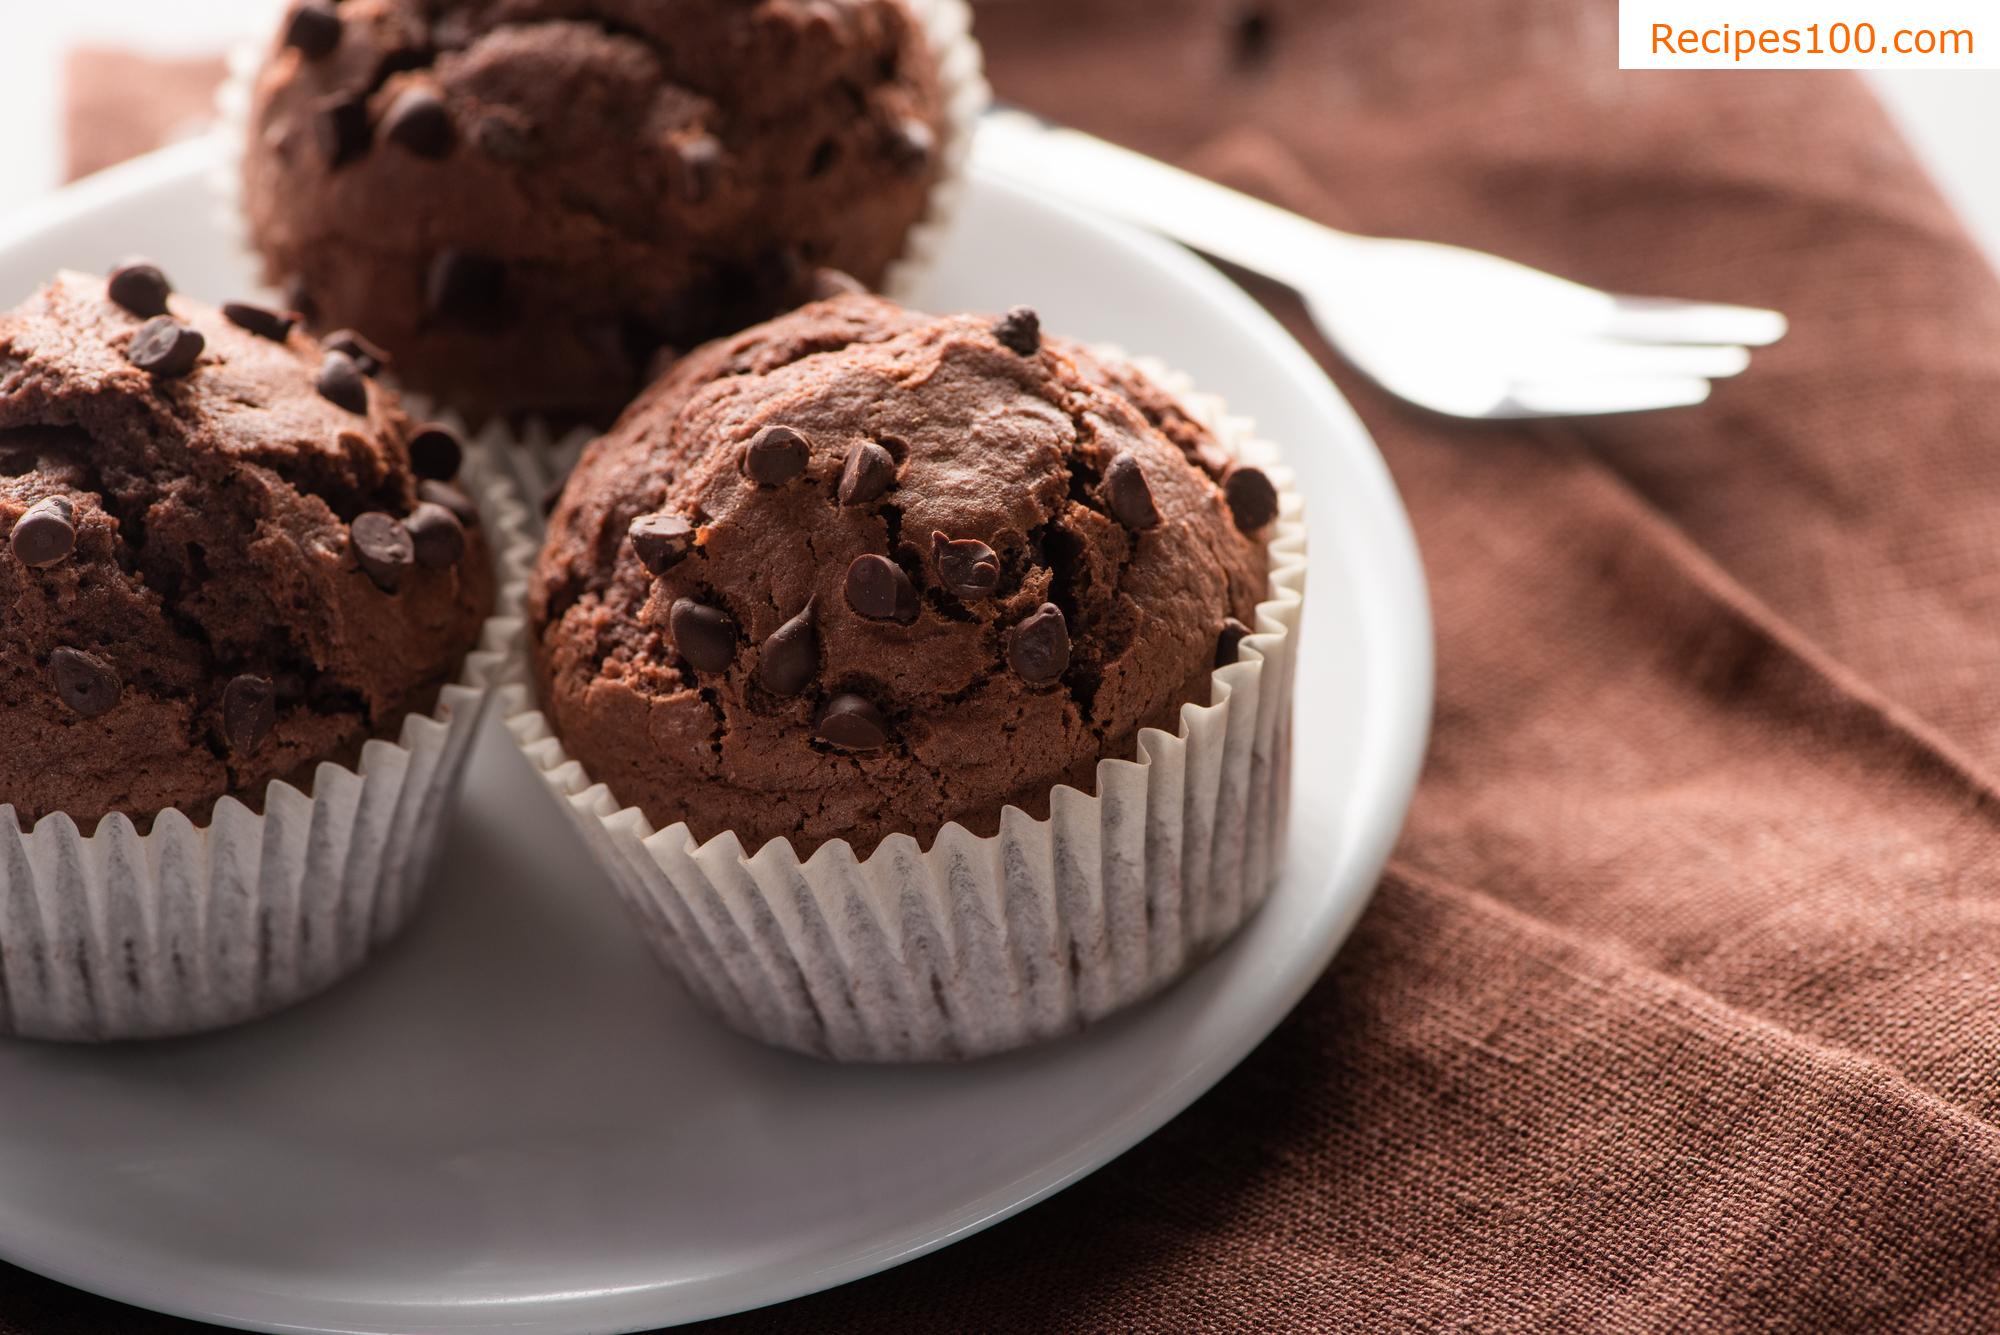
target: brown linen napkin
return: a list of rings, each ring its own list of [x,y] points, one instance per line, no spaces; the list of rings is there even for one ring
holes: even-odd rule
[[[86,47],[71,51],[66,67],[67,119],[67,175],[71,180],[144,153],[204,127],[213,117],[215,93],[225,74],[225,61],[219,57],[159,59],[120,50]]]
[[[1330,365],[1385,449],[1426,551],[1439,632],[1439,703],[1432,758],[1393,871],[1334,968],[1281,1030],[1209,1097],[1115,1165],[1028,1214],[926,1260],[822,1296],[718,1324],[725,1330],[1977,1330],[2000,1322],[2000,629],[2000,288],[1858,82],[1847,76],[1619,73],[1609,0],[1271,2],[1249,10],[1227,0],[997,0],[978,15],[1001,94],[1345,226],[1480,245],[1605,286],[1771,304],[1793,317],[1794,334],[1701,410],[1564,425],[1466,427],[1399,406],[1333,363],[1279,291],[1256,287]],[[99,1330],[126,1313],[23,1277],[0,1302],[0,1333]],[[133,1314],[118,1330],[186,1329]]]

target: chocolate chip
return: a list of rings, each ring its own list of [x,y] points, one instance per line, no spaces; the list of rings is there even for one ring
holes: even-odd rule
[[[419,427],[409,440],[408,451],[413,471],[419,478],[446,481],[456,476],[463,462],[463,445],[457,434],[441,423],[428,423]]]
[[[48,497],[31,505],[15,523],[10,539],[12,552],[22,564],[34,568],[50,566],[68,557],[75,549],[76,535],[71,504],[66,498]]]
[[[674,178],[680,197],[689,204],[701,203],[712,195],[719,180],[723,151],[719,141],[709,134],[699,134],[673,144]]]
[[[390,362],[389,354],[354,330],[342,328],[328,335],[321,341],[324,350],[341,352],[350,357],[364,374],[371,376],[378,374]]]
[[[685,559],[693,550],[696,532],[694,524],[681,516],[664,512],[637,516],[628,527],[628,535],[635,554],[646,569],[655,576],[661,576]]]
[[[388,141],[418,157],[436,160],[448,156],[456,145],[457,133],[449,111],[434,91],[423,87],[410,87],[397,96],[385,115],[383,133]]]
[[[1215,666],[1219,668],[1236,662],[1242,640],[1253,632],[1250,627],[1234,617],[1227,617],[1224,622],[1218,636],[1214,659]]]
[[[816,598],[809,598],[805,607],[766,638],[761,646],[756,673],[758,682],[774,694],[785,697],[796,696],[810,684],[818,670],[819,641],[814,621]]]
[[[943,532],[932,533],[934,559],[940,584],[956,596],[967,601],[977,601],[991,596],[997,588],[1001,572],[998,556],[989,545],[975,539],[952,540]]]
[[[417,565],[429,569],[445,569],[457,564],[467,548],[464,525],[451,510],[434,502],[419,502],[404,523],[410,535]]]
[[[384,512],[372,511],[356,516],[350,527],[350,544],[359,565],[383,592],[394,592],[415,561],[414,542],[408,529],[400,520]]]
[[[315,378],[315,388],[323,398],[352,413],[366,414],[369,406],[366,380],[354,359],[341,351],[327,351]]]
[[[224,740],[232,752],[246,756],[255,752],[276,722],[274,683],[270,678],[247,673],[236,676],[225,687],[222,698],[222,724]]]
[[[451,320],[475,321],[492,314],[500,304],[505,291],[506,273],[503,263],[485,256],[458,250],[446,250],[439,253],[431,264],[427,277],[425,295],[427,308],[432,315]]]
[[[741,459],[742,471],[761,487],[779,487],[803,475],[809,461],[809,444],[807,438],[795,429],[781,425],[770,425],[759,430],[746,446]]]
[[[372,136],[365,98],[337,97],[323,101],[314,109],[313,124],[315,139],[328,166],[336,169],[365,154],[370,145]]]
[[[850,565],[845,578],[845,596],[850,607],[859,615],[869,620],[892,621],[905,625],[915,623],[919,613],[919,600],[913,584],[901,567],[886,557],[871,553],[857,557]]]
[[[295,319],[291,314],[275,311],[263,306],[239,302],[232,302],[223,304],[222,313],[230,322],[258,336],[281,343],[287,339],[295,324]]]
[[[427,479],[419,482],[417,492],[419,499],[440,505],[454,514],[464,526],[469,528],[479,524],[479,513],[476,505],[464,491],[445,482]]]
[[[308,60],[319,60],[331,54],[338,46],[342,33],[342,23],[333,5],[325,0],[307,0],[295,8],[287,21],[283,36],[284,44],[298,50]]]
[[[86,718],[103,714],[115,705],[122,688],[119,676],[111,665],[96,655],[80,650],[64,647],[54,649],[50,659],[58,695],[71,710]]]
[[[726,671],[734,660],[736,649],[736,628],[732,619],[722,610],[685,597],[672,603],[669,616],[669,628],[678,652],[696,671],[714,673]]]
[[[159,267],[146,260],[134,258],[126,261],[113,270],[107,280],[107,296],[116,304],[135,316],[150,317],[167,314],[167,300],[172,290],[170,283]]]
[[[888,731],[886,721],[874,704],[859,695],[839,694],[828,700],[815,721],[815,735],[821,740],[845,750],[867,751],[880,749],[888,743]]]
[[[994,336],[1005,347],[1023,357],[1035,355],[1040,350],[1041,336],[1039,317],[1032,308],[1025,306],[1014,306],[993,327]]]
[[[809,282],[808,296],[813,300],[826,300],[840,296],[865,294],[868,290],[864,284],[845,272],[833,268],[821,267],[813,270]]]
[[[199,332],[166,316],[158,316],[149,320],[136,331],[126,350],[126,357],[132,364],[158,378],[176,378],[188,374],[194,367],[205,346],[205,339]]]
[[[514,165],[531,161],[540,154],[531,132],[507,118],[497,115],[483,116],[473,127],[473,140],[480,151],[497,161]]]
[[[317,304],[303,278],[294,274],[286,280],[283,286],[285,304],[289,309],[300,313],[302,317],[309,321],[313,319],[317,312]]]
[[[849,506],[867,503],[886,493],[896,480],[896,461],[888,450],[873,441],[865,441],[852,446],[846,458],[837,493],[840,504]]]
[[[1031,684],[1043,684],[1059,678],[1069,665],[1071,644],[1063,612],[1053,604],[1044,603],[1037,611],[1020,622],[1013,630],[1008,647],[1008,660],[1015,673]]]
[[[935,155],[937,144],[937,134],[927,122],[914,118],[904,118],[893,127],[887,137],[887,150],[891,161],[899,172],[909,175],[918,174],[928,166]]]
[[[1126,527],[1136,530],[1146,530],[1161,522],[1146,477],[1136,458],[1130,455],[1121,455],[1113,459],[1105,474],[1105,487],[1112,514]]]
[[[1240,466],[1230,471],[1223,484],[1225,497],[1237,527],[1246,534],[1253,534],[1265,527],[1277,516],[1278,498],[1275,487],[1261,470],[1254,467]]]
[[[1272,38],[1272,17],[1265,3],[1251,3],[1239,8],[1231,23],[1231,41],[1233,57],[1239,66],[1249,67],[1261,64],[1269,57]]]

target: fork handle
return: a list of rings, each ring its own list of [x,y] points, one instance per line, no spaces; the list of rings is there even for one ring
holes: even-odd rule
[[[1289,281],[1287,259],[1303,254],[1312,254],[1314,272],[1324,280],[1330,266],[1354,257],[1362,242],[1259,199],[1078,131],[1048,125],[1025,113],[1002,110],[982,117],[972,150],[976,164],[1042,193],[1095,212],[1109,214],[1280,282]]]

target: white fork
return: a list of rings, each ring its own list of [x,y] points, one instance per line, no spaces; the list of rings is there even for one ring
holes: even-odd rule
[[[1701,403],[1713,381],[1743,372],[1752,348],[1774,343],[1787,331],[1778,312],[1732,305],[1614,295],[1485,253],[1448,245],[1348,235],[1163,163],[1073,130],[1052,127],[1020,112],[998,111],[984,117],[972,151],[978,165],[1081,207],[1115,216],[1285,284],[1301,295],[1316,326],[1347,359],[1385,388],[1428,409],[1464,418],[1493,419],[1639,411]]]

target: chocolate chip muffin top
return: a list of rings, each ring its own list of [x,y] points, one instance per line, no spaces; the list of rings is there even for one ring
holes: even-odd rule
[[[988,835],[1009,803],[1041,816],[1057,783],[1092,790],[1100,758],[1133,756],[1141,726],[1175,729],[1181,704],[1206,701],[1218,656],[1230,659],[1266,586],[1265,535],[1277,502],[1264,474],[1236,464],[1202,425],[1139,372],[1041,335],[1033,312],[934,318],[860,295],[817,303],[689,355],[652,386],[585,456],[558,502],[530,596],[542,700],[567,749],[658,826],[684,819],[700,839],[733,829],[749,850],[785,836],[802,856],[838,837],[864,855],[893,831],[928,842],[949,820]]]
[[[323,351],[284,312],[236,303],[218,311],[174,294],[156,267],[133,262],[106,279],[66,273],[0,320],[0,731],[0,797],[27,823],[61,810],[88,832],[109,811],[144,819],[172,805],[202,820],[217,797],[234,792],[255,806],[274,777],[306,784],[319,760],[351,761],[366,738],[394,734],[408,711],[427,708],[470,650],[492,602],[492,579],[474,510],[456,487],[413,471],[411,446],[433,476],[457,470],[457,442],[440,428],[417,429],[347,353]]]
[[[904,0],[307,0],[292,7],[256,86],[244,171],[246,218],[274,280],[319,328],[361,327],[394,353],[399,376],[469,408],[611,418],[631,399],[654,352],[739,328],[804,299],[819,265],[875,283],[899,252],[939,176],[945,121],[934,55]]]

